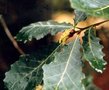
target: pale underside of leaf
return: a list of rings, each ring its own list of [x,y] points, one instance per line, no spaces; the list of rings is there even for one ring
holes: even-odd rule
[[[44,90],[84,90],[84,88],[82,84],[82,80],[84,79],[84,74],[82,72],[82,67],[80,57],[81,59],[80,48],[79,40],[76,37],[76,40],[72,43],[71,43],[67,46],[65,46],[62,50],[62,52],[57,52],[53,55],[55,56],[54,62],[52,62],[49,64],[47,64],[43,66],[44,74],[44,79],[43,77],[44,83]]]

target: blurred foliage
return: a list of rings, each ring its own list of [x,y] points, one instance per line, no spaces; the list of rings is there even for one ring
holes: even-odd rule
[[[55,11],[62,11],[63,10],[70,11],[74,10],[70,7],[70,3],[69,0],[46,0],[46,4],[47,2],[50,6],[51,5],[52,10]]]

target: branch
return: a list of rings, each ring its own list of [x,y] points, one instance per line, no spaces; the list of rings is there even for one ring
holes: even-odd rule
[[[79,28],[81,32],[82,31],[91,27],[93,27],[97,26],[106,22],[109,22],[109,20],[104,20],[106,21],[102,21],[88,26],[83,28],[76,27],[78,30]]]
[[[5,32],[7,36],[10,40],[14,46],[18,51],[21,55],[25,55],[25,54],[19,46],[18,44],[12,35],[9,30],[3,17],[2,16],[1,14],[0,16],[0,22],[3,27]]]

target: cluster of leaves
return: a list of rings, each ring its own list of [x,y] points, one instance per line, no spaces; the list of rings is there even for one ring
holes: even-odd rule
[[[47,46],[42,47],[40,51],[33,55],[28,54],[20,57],[18,61],[11,65],[11,69],[7,72],[4,81],[6,85],[9,90],[35,90],[35,87],[39,85],[43,85],[43,90],[85,90],[85,87],[82,81],[85,79],[85,75],[82,71],[82,65],[83,67],[82,59],[84,59],[88,61],[92,68],[96,70],[98,72],[102,72],[105,68],[106,63],[103,59],[104,53],[102,52],[103,46],[99,44],[100,40],[96,35],[93,27],[88,27],[90,28],[85,29],[85,35],[83,38],[83,44],[80,44],[79,37],[79,33],[77,32],[81,32],[81,30],[74,32],[78,34],[74,40],[69,43],[65,45],[59,44],[54,44],[54,43]],[[98,0],[94,1],[86,0],[70,0],[71,4],[73,8],[77,9],[75,14],[75,24],[74,26],[70,24],[62,23],[58,23],[53,21],[39,22],[30,24],[30,25],[23,28],[20,31],[17,36],[17,40],[25,42],[30,41],[34,38],[38,40],[45,37],[48,34],[54,35],[58,32],[61,32],[67,29],[71,29],[73,28],[75,30],[76,25],[81,21],[85,20],[87,16],[86,13],[89,15],[97,16],[101,16],[107,18],[108,18],[109,14],[108,15],[109,8],[108,3],[109,5],[109,0]],[[80,48],[81,49],[83,50],[81,52]]]

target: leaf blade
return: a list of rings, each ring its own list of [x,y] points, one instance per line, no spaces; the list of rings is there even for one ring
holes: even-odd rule
[[[83,39],[84,43],[83,41],[83,44],[84,58],[87,60],[92,67],[93,68],[98,72],[99,72],[103,73],[101,72],[105,69],[105,65],[107,64],[105,60],[103,59],[104,55],[103,51],[102,53],[103,46],[99,44],[101,43],[98,42],[100,42],[99,38],[97,38],[94,34],[94,32],[92,28],[90,28],[86,33],[85,37]]]
[[[33,40],[31,39],[34,38],[38,40],[42,38],[48,34],[54,35],[58,32],[63,31],[66,29],[72,28],[72,25],[70,24],[62,23],[58,23],[54,21],[44,21],[46,22],[41,22],[33,23],[28,26],[25,27],[21,29],[19,33],[16,35],[18,36],[16,36],[18,41],[24,41],[25,42]]]
[[[16,90],[21,89],[22,90],[26,90],[26,88],[29,88],[28,85],[29,84],[33,83],[33,86],[29,86],[31,87],[31,89],[35,88],[33,87],[39,83],[41,83],[42,75],[40,72],[38,75],[36,71],[35,73],[35,69],[37,71],[43,72],[37,69],[39,68],[35,68],[35,63],[38,63],[34,60],[33,59],[33,58],[29,57],[30,56],[27,56],[25,57],[21,57],[20,60],[15,63],[11,66],[11,70],[5,74],[6,76],[4,80],[5,83],[9,90]],[[32,59],[32,60],[31,61],[28,61],[27,59],[27,63],[26,61],[27,57],[29,60]],[[32,81],[32,79],[38,80],[37,81],[36,83],[36,81]],[[40,75],[39,79],[37,79],[37,77]],[[32,65],[33,66],[30,65],[31,63]],[[34,75],[33,74],[34,71]],[[36,79],[35,77],[36,76]]]
[[[75,15],[74,22],[76,26],[78,23],[87,19],[87,15],[83,12],[78,10],[74,10]]]
[[[75,42],[69,44],[68,47],[64,47],[64,48],[63,52],[59,53],[55,53],[55,58],[54,62],[50,63],[49,65],[45,65],[43,66],[44,74],[44,79],[43,77],[44,83],[44,90],[81,90],[79,89],[84,90],[84,87],[83,87],[81,82],[84,77],[83,72],[82,74],[81,67],[82,67],[81,64],[80,57],[81,57],[79,49],[80,49],[79,41],[77,40],[75,40]],[[75,52],[75,50],[76,48],[77,49],[76,51],[78,52]],[[79,55],[77,58],[76,55]],[[75,58],[76,56],[76,60]],[[52,72],[49,72],[50,71]]]
[[[82,11],[90,15],[100,17],[109,18],[109,12],[108,14],[109,10],[109,1],[107,0],[70,0],[72,8],[74,8],[78,10]]]
[[[34,56],[33,54],[31,55],[21,56],[18,61],[17,61],[13,64],[11,65],[11,69],[7,72],[6,72],[5,76],[6,76],[4,80],[5,85],[7,86],[8,90],[34,90],[34,88],[40,84],[41,86],[42,82],[43,74],[42,65],[45,63],[49,63],[51,59],[52,62],[52,58],[49,57],[55,52],[55,50],[59,49],[58,48],[56,43],[56,46],[54,43],[50,44],[52,45],[42,46],[40,50],[40,47],[38,51],[37,49],[37,52]]]

